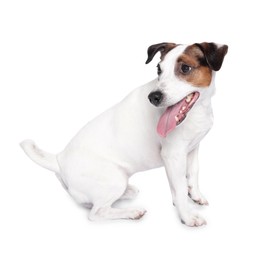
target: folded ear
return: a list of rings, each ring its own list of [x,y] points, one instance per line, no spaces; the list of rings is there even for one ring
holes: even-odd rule
[[[160,51],[161,55],[161,59],[172,49],[177,45],[174,43],[168,43],[164,42],[164,43],[155,44],[150,46],[147,51],[148,57],[146,64],[150,63],[155,55],[156,53]]]
[[[224,58],[227,53],[228,49],[228,46],[226,45],[219,45],[215,43],[210,43],[205,42],[198,44],[199,43],[196,44],[201,50],[204,53],[206,61],[209,66],[212,70],[217,71],[221,68],[223,61]]]

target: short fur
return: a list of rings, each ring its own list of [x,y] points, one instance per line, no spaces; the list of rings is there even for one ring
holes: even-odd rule
[[[145,214],[145,209],[123,209],[111,207],[116,200],[127,198],[133,198],[138,192],[136,188],[128,184],[128,180],[134,173],[164,166],[166,170],[174,204],[183,223],[189,226],[200,226],[206,223],[200,215],[190,209],[188,203],[188,194],[196,202],[203,205],[208,203],[199,190],[198,185],[198,156],[199,144],[202,139],[209,131],[213,123],[211,99],[215,91],[214,81],[215,71],[220,68],[224,57],[227,51],[227,46],[208,43],[193,45],[177,45],[170,42],[149,46],[147,64],[151,61],[157,52],[161,52],[162,59],[160,63],[161,73],[158,78],[134,90],[125,99],[90,122],[75,136],[63,151],[56,155],[49,154],[41,150],[30,140],[23,141],[21,145],[28,156],[38,164],[56,173],[59,179],[70,194],[78,203],[92,207],[89,214],[89,219],[93,220],[100,219],[139,219]],[[200,97],[183,122],[165,138],[160,137],[155,130],[159,119],[167,107],[177,103],[190,93],[198,90]],[[177,76],[179,57],[188,57],[194,61],[194,47],[205,63],[192,68],[194,75],[190,78]],[[152,106],[147,98],[150,93],[156,91],[161,91],[164,97],[159,107]],[[200,82],[203,82],[203,87],[196,83],[196,75],[200,75]]]

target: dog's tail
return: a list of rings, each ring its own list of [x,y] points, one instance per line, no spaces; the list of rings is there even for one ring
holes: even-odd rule
[[[52,171],[56,173],[60,173],[60,169],[55,155],[48,153],[38,148],[32,140],[24,140],[24,141],[20,143],[20,145],[24,151],[28,156],[28,157],[36,163],[43,167]]]

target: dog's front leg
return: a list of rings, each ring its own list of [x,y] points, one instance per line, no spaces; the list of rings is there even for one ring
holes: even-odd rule
[[[207,201],[201,193],[199,189],[198,180],[199,165],[198,158],[199,144],[197,147],[188,154],[187,161],[187,169],[188,183],[189,195],[192,200],[198,204],[203,205],[208,205],[208,203]]]
[[[167,175],[171,190],[172,194],[173,201],[178,211],[178,213],[183,223],[189,226],[200,226],[206,224],[206,221],[200,216],[189,208],[188,201],[188,187],[186,175],[187,163],[187,155],[185,151],[177,150],[172,150],[171,147],[166,148],[166,145],[162,150],[161,154],[163,159]]]

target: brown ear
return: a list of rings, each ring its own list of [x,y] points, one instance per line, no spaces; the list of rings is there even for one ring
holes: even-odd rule
[[[147,51],[148,57],[146,64],[150,63],[157,52],[161,51],[161,59],[172,49],[177,45],[174,43],[165,43],[165,42],[163,43],[155,44],[150,46]]]
[[[226,45],[218,45],[214,43],[210,43],[205,42],[198,44],[199,43],[195,44],[201,49],[205,56],[206,61],[209,66],[212,70],[217,71],[221,68],[223,61],[224,58],[227,53],[228,49],[228,46]]]

